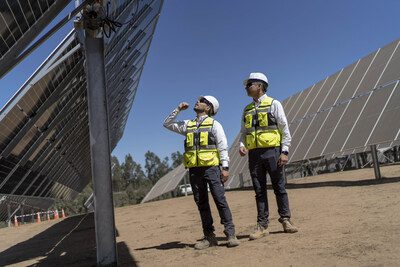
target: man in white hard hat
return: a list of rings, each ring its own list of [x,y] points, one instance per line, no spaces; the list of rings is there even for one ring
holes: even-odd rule
[[[285,187],[285,181],[283,173],[283,167],[288,163],[288,156],[291,138],[287,121],[283,108],[279,101],[268,96],[266,94],[269,83],[267,77],[262,73],[251,73],[249,78],[245,79],[243,83],[248,95],[254,101],[245,107],[242,118],[239,153],[242,157],[249,153],[249,169],[251,176],[254,190],[256,194],[257,216],[257,223],[255,231],[249,237],[251,241],[262,237],[268,234],[269,214],[268,202],[267,197],[266,176],[268,171],[270,176],[272,185],[276,198],[279,216],[279,221],[283,226],[284,232],[289,233],[294,233],[299,230],[294,226],[290,220],[291,216],[288,197]]]
[[[190,181],[195,201],[199,210],[202,223],[204,238],[195,244],[195,249],[204,249],[218,244],[214,231],[213,220],[209,204],[207,184],[208,184],[213,198],[217,207],[221,221],[225,228],[224,233],[228,239],[227,247],[233,247],[238,246],[239,242],[235,235],[235,229],[232,218],[232,215],[225,196],[225,191],[223,183],[226,182],[229,176],[229,161],[227,140],[223,129],[220,123],[211,117],[218,113],[219,104],[216,98],[212,96],[201,96],[195,104],[194,109],[197,115],[194,120],[175,121],[176,117],[181,110],[185,110],[190,106],[185,102],[180,103],[164,121],[164,127],[179,134],[186,136],[185,143],[184,164],[186,168],[189,168]]]

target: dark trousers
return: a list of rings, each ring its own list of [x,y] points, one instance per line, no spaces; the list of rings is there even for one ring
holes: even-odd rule
[[[194,199],[200,213],[204,235],[208,235],[214,232],[213,220],[210,208],[208,195],[207,184],[208,184],[213,198],[219,213],[221,221],[225,228],[225,233],[229,236],[235,235],[235,230],[230,209],[226,200],[224,187],[221,181],[221,172],[219,166],[214,166],[212,167],[195,167],[189,169],[190,181],[192,188]]]
[[[288,196],[285,187],[285,181],[282,168],[278,166],[278,162],[280,154],[280,147],[274,148],[257,148],[249,151],[249,168],[255,194],[257,209],[257,223],[266,228],[269,222],[269,212],[267,194],[266,179],[267,172],[269,173],[272,185],[276,198],[278,208],[278,212],[281,218],[290,218],[291,216],[289,205]]]

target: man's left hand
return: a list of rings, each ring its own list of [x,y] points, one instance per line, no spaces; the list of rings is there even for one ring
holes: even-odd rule
[[[282,153],[281,152],[278,162],[278,166],[283,166],[287,164],[288,162],[288,156]]]
[[[221,179],[222,183],[224,183],[228,180],[229,176],[229,171],[225,170],[221,170]]]

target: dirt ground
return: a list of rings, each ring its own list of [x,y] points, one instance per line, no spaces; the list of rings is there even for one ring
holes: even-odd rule
[[[294,224],[301,230],[295,234],[285,234],[277,220],[276,202],[272,190],[268,191],[271,215],[270,235],[257,241],[248,241],[248,236],[254,228],[256,220],[254,193],[250,190],[228,192],[227,196],[232,212],[241,246],[227,249],[215,205],[211,205],[220,246],[201,251],[194,250],[193,245],[202,235],[199,216],[191,196],[172,199],[116,209],[116,219],[119,262],[122,266],[294,266],[400,266],[400,165],[381,167],[381,172],[386,178],[381,181],[374,180],[373,168],[310,177],[291,181],[287,185]],[[31,266],[50,266],[61,265],[90,266],[95,264],[96,260],[94,233],[93,214],[70,217],[62,220],[11,228],[0,229],[0,265]]]

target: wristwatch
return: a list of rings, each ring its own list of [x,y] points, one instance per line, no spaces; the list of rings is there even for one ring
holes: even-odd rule
[[[282,151],[281,153],[287,156],[289,153],[288,151]]]

